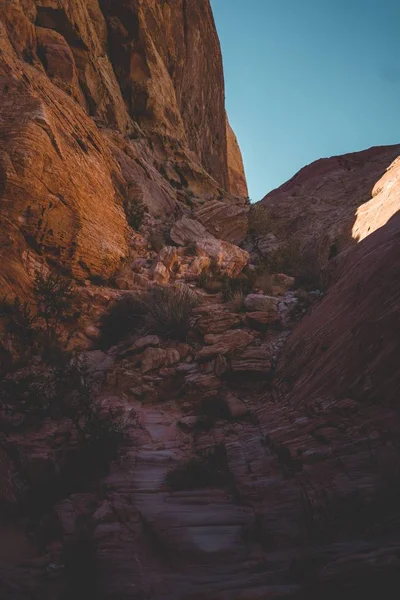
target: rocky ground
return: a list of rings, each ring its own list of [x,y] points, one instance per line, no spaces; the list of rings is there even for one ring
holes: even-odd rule
[[[0,600],[61,600],[97,598],[107,600],[260,600],[292,597],[296,600],[398,598],[400,587],[399,343],[400,181],[399,145],[314,162],[256,206],[250,208],[239,146],[226,117],[221,53],[209,1],[0,0],[0,237],[2,298],[0,302]],[[164,317],[151,326],[145,316],[161,307],[171,313],[191,305],[170,330]],[[61,280],[68,303],[53,303]],[[47,292],[38,296],[38,280]]]

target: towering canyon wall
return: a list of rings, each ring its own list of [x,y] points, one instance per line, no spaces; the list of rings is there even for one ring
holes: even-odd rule
[[[46,262],[78,278],[112,275],[129,253],[129,229],[122,206],[133,198],[145,201],[152,215],[172,218],[187,211],[189,206],[213,199],[244,207],[245,181],[239,148],[227,124],[224,102],[224,85],[221,54],[209,1],[95,0],[1,0],[0,5],[0,205],[2,223],[0,245],[3,267],[0,277],[6,292],[27,290],[36,266]]]

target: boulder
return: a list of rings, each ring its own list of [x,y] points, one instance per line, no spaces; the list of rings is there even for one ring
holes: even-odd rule
[[[218,355],[225,355],[233,353],[234,351],[245,347],[252,342],[254,336],[248,332],[238,329],[236,330],[231,330],[221,334],[213,334],[205,336],[205,340],[208,345],[199,351],[196,356],[196,360],[201,361],[207,360]]]
[[[196,250],[200,256],[207,256],[211,261],[219,270],[221,274],[232,278],[238,276],[248,263],[249,259],[249,253],[234,245],[224,241],[210,237],[201,240],[196,243]]]
[[[248,410],[246,406],[243,401],[241,401],[238,397],[231,393],[228,393],[225,398],[225,401],[230,414],[233,419],[242,417],[248,415]]]
[[[166,268],[171,272],[177,265],[179,263],[180,257],[175,246],[165,246],[160,252],[158,256],[158,262],[163,263]]]
[[[184,216],[174,224],[170,231],[170,237],[175,243],[181,246],[189,245],[208,237],[212,237],[210,233],[206,229],[200,222],[194,219]]]
[[[270,375],[272,368],[271,353],[267,345],[257,346],[253,345],[247,347],[240,353],[231,360],[231,369],[234,374],[250,375],[255,374],[266,377]]]
[[[272,314],[276,313],[278,309],[279,299],[271,296],[267,296],[262,294],[249,294],[245,299],[244,303],[247,310],[251,312],[259,311],[264,312],[268,312]]]
[[[215,334],[224,332],[240,324],[241,322],[241,316],[238,314],[230,311],[222,305],[208,304],[204,304],[196,308],[194,312],[196,319],[196,327],[203,335],[213,333]]]
[[[210,233],[217,238],[235,244],[241,244],[247,235],[248,226],[247,209],[241,206],[225,202],[217,201],[206,203],[194,213],[196,217],[206,229]]]
[[[170,273],[169,271],[163,263],[159,261],[154,266],[152,270],[153,281],[160,285],[165,285],[169,282],[170,278]]]
[[[259,331],[263,331],[272,325],[278,325],[281,323],[282,319],[281,315],[277,312],[263,311],[254,311],[246,314],[246,321],[249,327]]]
[[[143,354],[141,361],[141,370],[144,375],[150,371],[174,365],[180,361],[180,357],[179,353],[176,349],[170,348],[165,349],[161,348],[148,347]]]

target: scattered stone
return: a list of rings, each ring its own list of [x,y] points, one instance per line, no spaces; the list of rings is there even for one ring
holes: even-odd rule
[[[231,370],[235,373],[250,374],[252,373],[260,375],[267,376],[271,373],[272,367],[271,351],[268,346],[265,345],[261,346],[250,346],[248,347],[236,357],[231,360]]]
[[[159,261],[155,265],[152,271],[153,279],[157,284],[161,285],[165,285],[169,282],[170,278],[170,273],[163,263]]]
[[[249,253],[234,245],[227,242],[210,237],[209,237],[196,242],[196,248],[199,255],[209,257],[212,262],[220,270],[221,274],[232,278],[238,276],[244,268],[249,263]]]
[[[126,346],[119,352],[119,356],[123,357],[140,352],[151,346],[155,347],[160,345],[160,340],[158,336],[154,335],[149,335],[138,339],[127,347]]]
[[[254,337],[253,335],[245,331],[239,329],[237,330],[231,330],[221,334],[217,334],[206,335],[205,338],[206,343],[210,345],[203,348],[196,354],[196,360],[203,361],[218,355],[226,355],[246,346],[251,343]]]
[[[230,329],[240,324],[242,319],[238,313],[230,312],[222,305],[204,304],[195,309],[194,314],[197,315],[196,325],[198,329],[202,334],[221,333]]]
[[[157,348],[149,347],[145,351],[142,357],[141,364],[141,370],[143,374],[145,374],[153,370],[162,368],[162,367],[174,365],[180,361],[180,357],[178,351],[172,348],[165,349],[161,348]]]
[[[258,311],[276,313],[279,302],[279,299],[271,296],[267,296],[262,294],[249,294],[245,299],[244,303],[247,310],[251,312]]]
[[[230,414],[232,418],[239,418],[248,415],[248,410],[246,406],[238,397],[231,393],[228,393],[226,397],[225,396],[225,401],[229,410]]]

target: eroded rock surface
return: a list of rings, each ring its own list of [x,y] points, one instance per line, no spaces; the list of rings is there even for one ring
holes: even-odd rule
[[[221,53],[208,0],[197,2],[106,1],[14,0],[0,3],[0,189],[2,224],[0,245],[3,258],[2,283],[7,293],[26,294],[35,271],[50,262],[77,279],[109,279],[131,254],[129,229],[123,208],[132,203],[143,201],[152,215],[175,218],[189,209],[198,199],[201,203],[231,192],[239,196],[244,192],[245,184],[239,150],[226,123]],[[245,200],[237,197],[231,201],[240,205]]]
[[[275,234],[279,243],[298,243],[301,248],[317,256],[322,266],[350,245],[352,245],[386,223],[400,208],[398,177],[399,170],[397,157],[400,153],[400,145],[376,147],[363,151],[319,160],[305,167],[290,180],[269,194],[260,202],[270,217],[268,229],[258,242],[261,249],[265,244],[265,254],[276,247],[276,240],[270,237]]]

